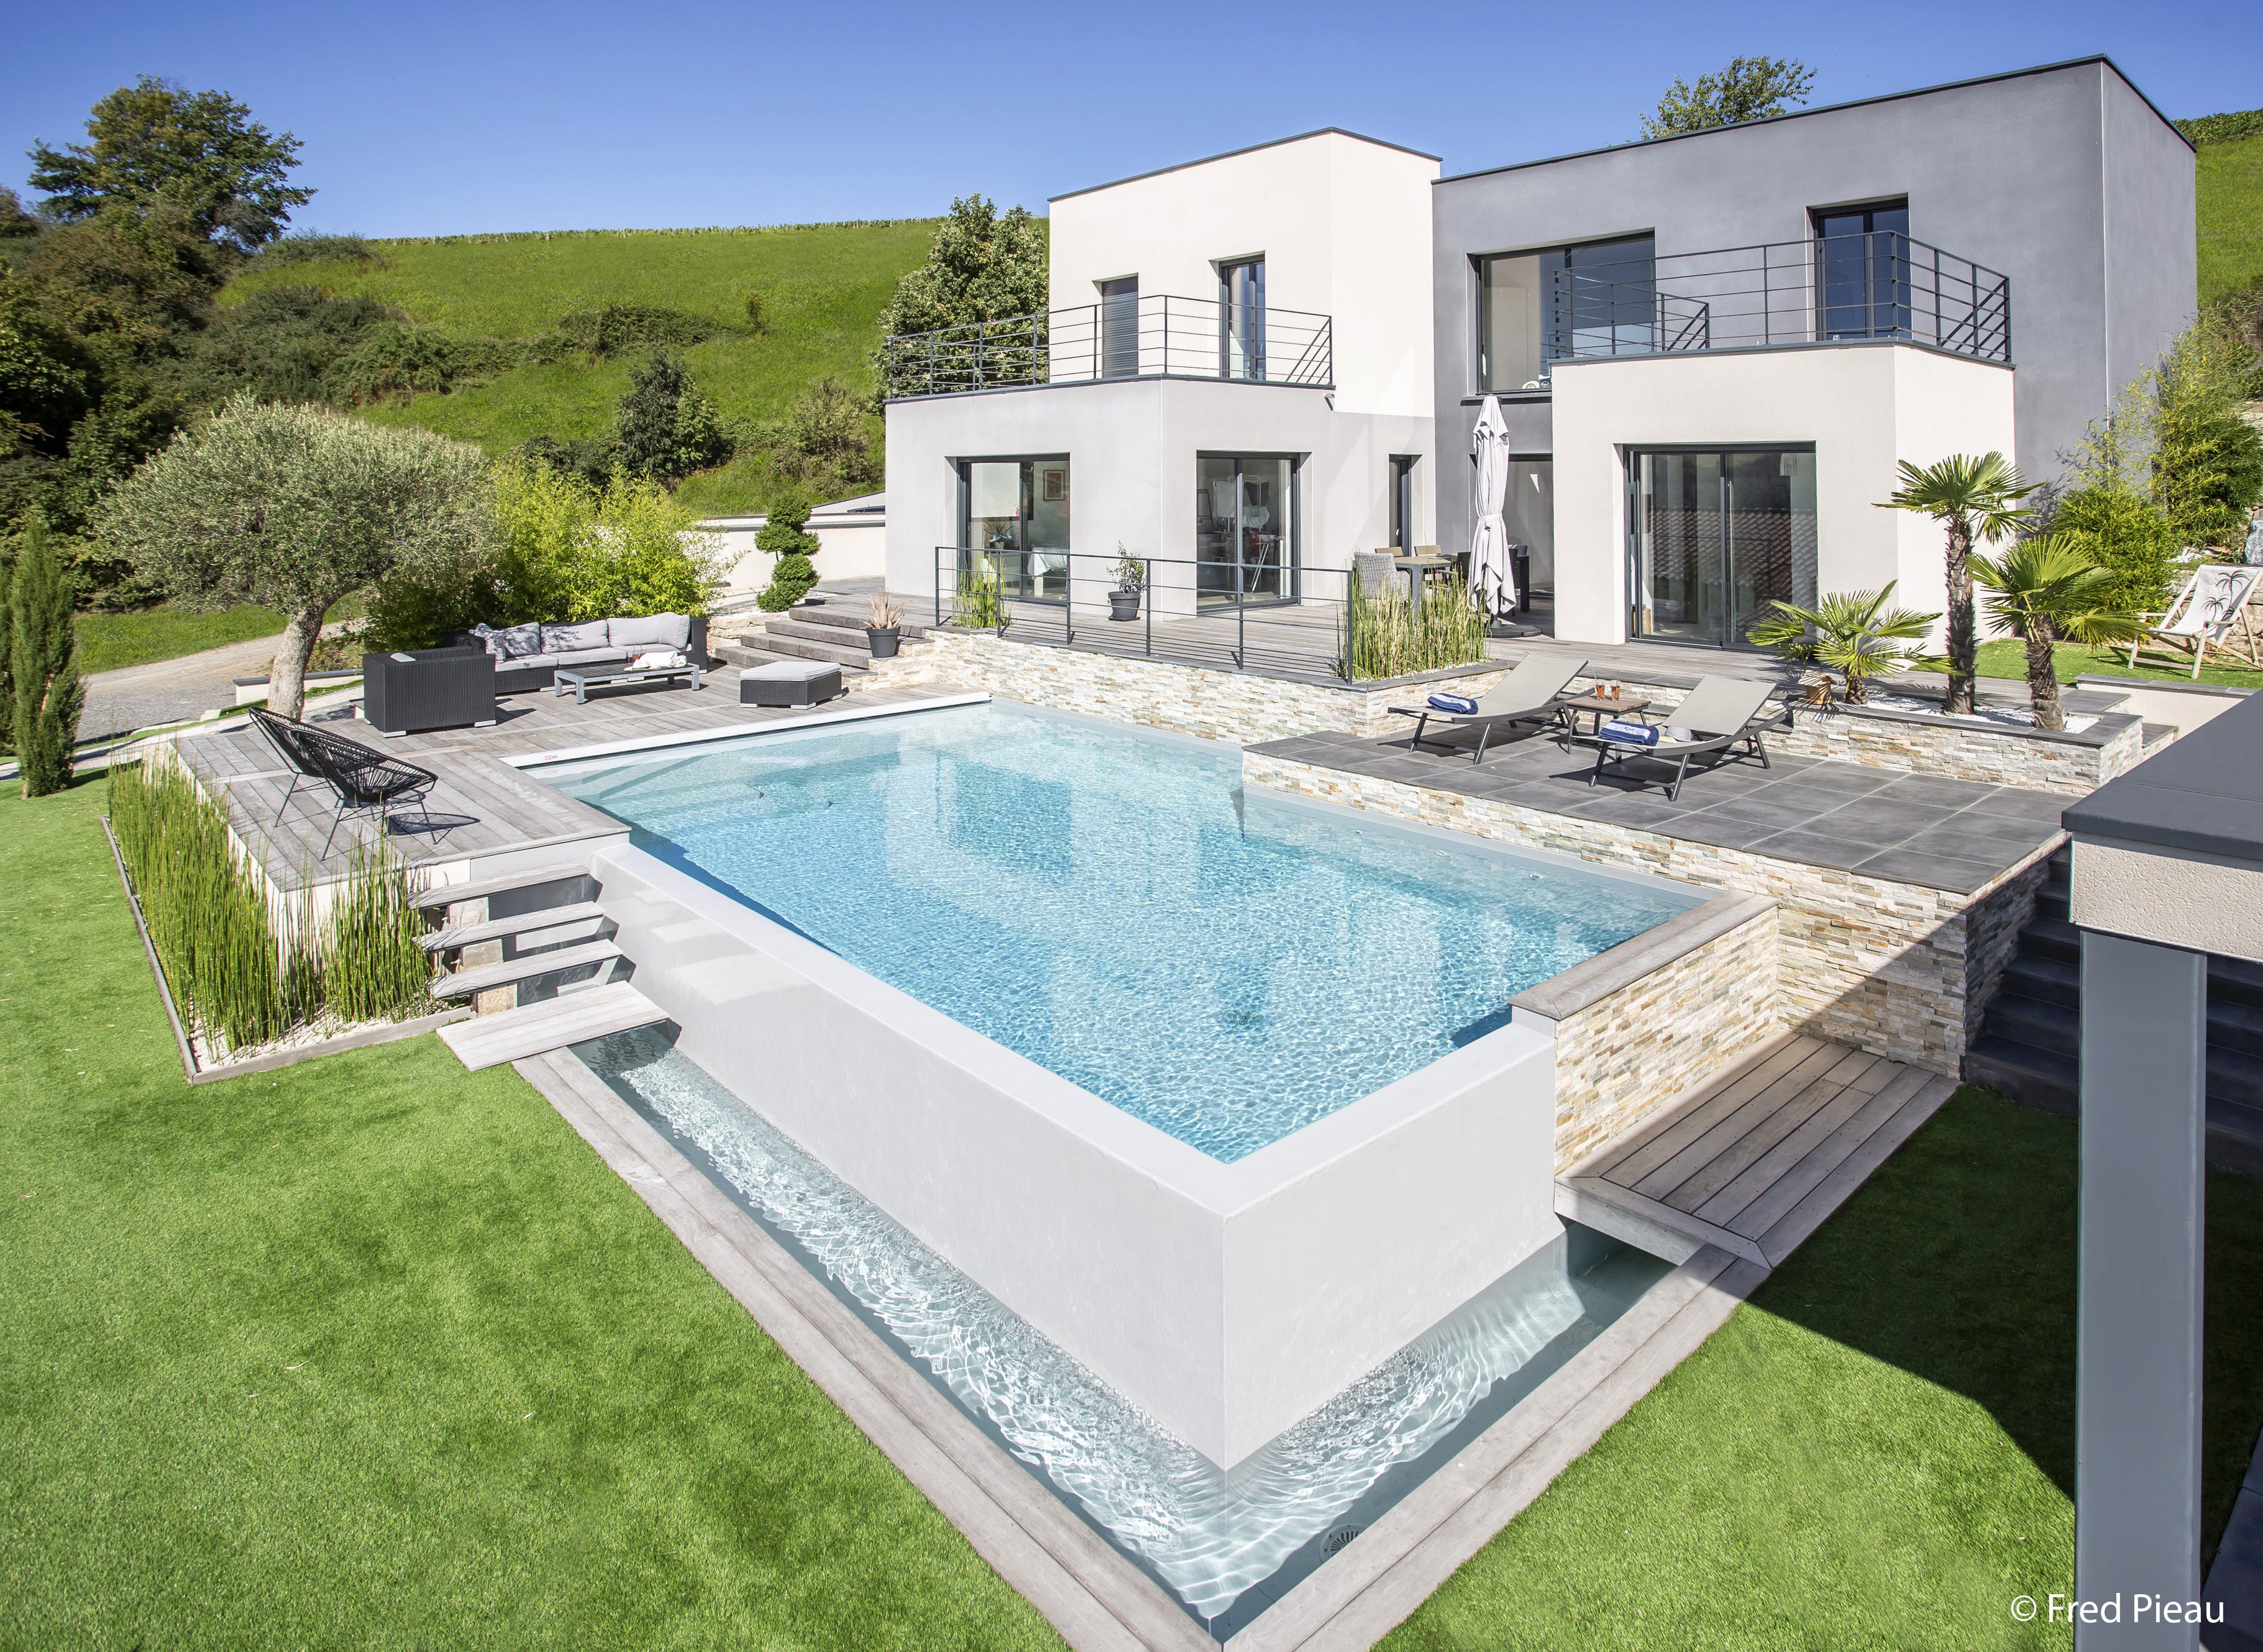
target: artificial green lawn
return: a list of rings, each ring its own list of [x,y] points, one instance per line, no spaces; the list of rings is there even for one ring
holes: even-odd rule
[[[2169,662],[2174,656],[2148,651],[2140,653],[2134,667],[2126,663],[2129,657],[2126,644],[2119,650],[2064,642],[2054,646],[2054,667],[2061,683],[2071,683],[2080,675],[2108,676],[2188,682],[2194,681],[2189,663],[2180,667]],[[2000,639],[1980,644],[1976,661],[1980,677],[2027,681],[2025,645],[2014,639]],[[2219,665],[2219,656],[2211,650],[2197,677],[2200,682],[2244,688],[2263,688],[2263,673],[2229,660]],[[1938,672],[1945,671],[1945,664],[1937,660],[1920,668]]]
[[[660,306],[701,314],[735,330],[680,351],[693,376],[727,418],[777,419],[810,383],[828,373],[860,390],[870,382],[869,355],[878,344],[878,319],[901,276],[924,259],[937,226],[934,220],[768,229],[527,234],[381,242],[383,263],[314,261],[252,273],[229,285],[223,303],[263,286],[300,284],[372,296],[448,333],[522,338],[550,331],[564,316],[611,303]],[[468,388],[363,409],[371,419],[424,426],[502,453],[536,435],[593,437],[611,424],[641,354],[600,361],[579,356],[518,368]],[[684,496],[699,511],[726,515],[759,509],[769,484],[766,470],[741,465],[690,480]],[[760,335],[745,331],[745,299],[750,292],[762,295],[765,324]]]
[[[791,1648],[1057,1646],[1050,1631],[788,1360],[540,1099],[506,1068],[469,1076],[430,1036],[192,1090],[185,1086],[98,826],[99,783],[38,802],[0,800],[0,1646],[724,1644]],[[2071,1537],[2073,1127],[1968,1088],[1715,1336],[1397,1633],[1398,1648],[2063,1646],[2007,1617],[2014,1592],[2066,1588]],[[2212,1543],[2263,1410],[2263,1183],[2217,1175],[2210,1179],[2209,1525]]]
[[[506,1068],[470,1076],[430,1036],[211,1086],[186,1087],[101,834],[98,783],[51,799],[0,803],[0,1647],[720,1644],[808,1648],[1057,1647],[1052,1633],[792,1364],[540,1098]]]

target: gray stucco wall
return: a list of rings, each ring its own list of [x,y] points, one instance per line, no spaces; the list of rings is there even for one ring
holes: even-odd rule
[[[1470,530],[1467,452],[1476,411],[1476,256],[1651,232],[1660,256],[1807,238],[1810,209],[1907,196],[1912,236],[2010,277],[2019,464],[2032,478],[2047,479],[2119,385],[2151,363],[2196,307],[2193,152],[2108,61],[2094,59],[2013,76],[1442,180],[1434,189],[1439,531],[1442,544],[1466,542]],[[1546,400],[1506,400],[1515,451],[1551,451]]]

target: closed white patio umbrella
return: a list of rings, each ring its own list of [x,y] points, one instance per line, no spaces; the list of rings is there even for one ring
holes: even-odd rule
[[[1514,611],[1518,598],[1503,514],[1508,482],[1509,463],[1506,422],[1497,395],[1486,394],[1472,436],[1476,461],[1475,501],[1478,516],[1471,543],[1471,577],[1473,597],[1492,619],[1499,619]]]

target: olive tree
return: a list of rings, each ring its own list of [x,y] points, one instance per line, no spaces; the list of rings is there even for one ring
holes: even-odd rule
[[[385,427],[312,406],[261,405],[246,393],[145,463],[105,500],[97,528],[102,541],[188,606],[210,608],[254,602],[279,610],[288,619],[274,662],[270,704],[294,718],[303,710],[305,673],[329,607],[401,566],[454,566],[488,532],[488,467],[479,449],[419,429]]]

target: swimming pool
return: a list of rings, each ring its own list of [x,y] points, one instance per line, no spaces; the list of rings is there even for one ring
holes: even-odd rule
[[[1700,904],[1698,893],[1243,795],[1238,751],[1047,713],[985,703],[552,767],[541,777],[631,826],[633,843],[951,1018],[1221,1163],[1240,1160],[1505,1025],[1510,997]]]

